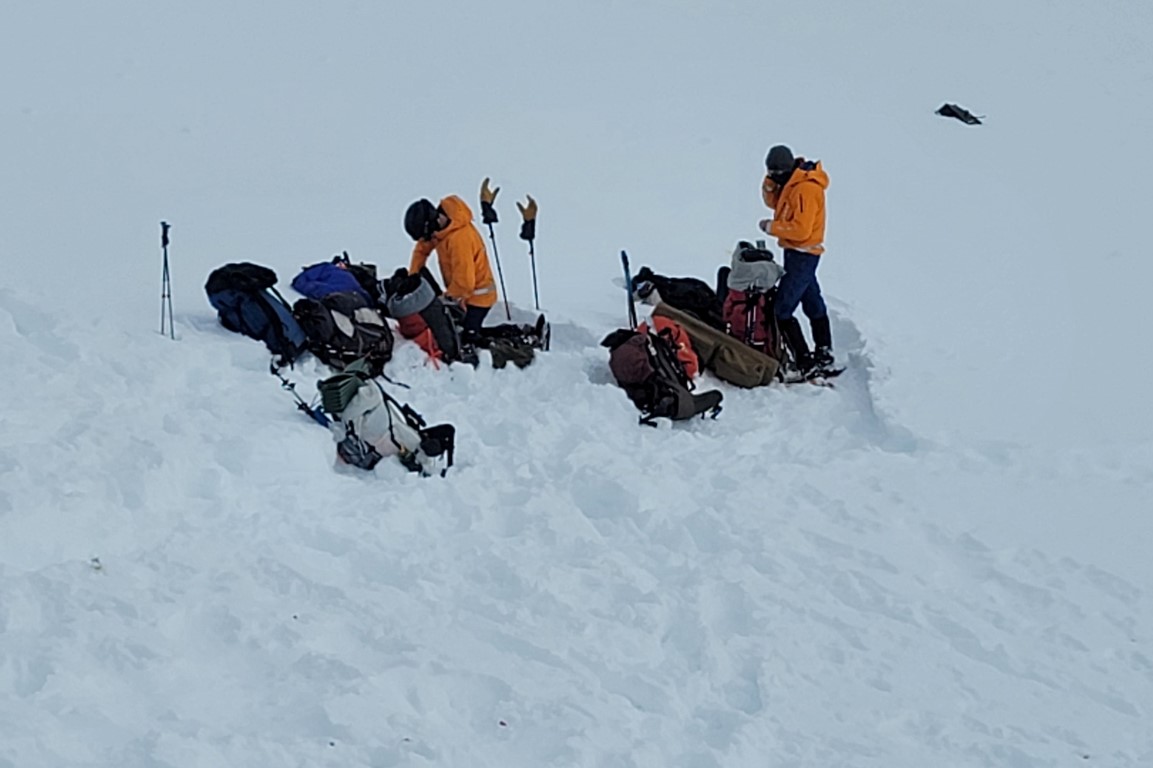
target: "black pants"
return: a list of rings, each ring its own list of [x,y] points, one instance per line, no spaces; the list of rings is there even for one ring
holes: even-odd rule
[[[475,339],[479,334],[480,330],[487,315],[491,308],[472,305],[468,305],[465,314],[462,324],[462,328],[463,334],[466,339]]]

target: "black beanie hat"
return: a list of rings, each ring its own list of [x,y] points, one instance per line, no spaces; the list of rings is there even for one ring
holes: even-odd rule
[[[770,149],[766,158],[766,169],[771,174],[776,173],[780,173],[793,170],[795,161],[792,151],[786,145],[775,145]]]
[[[435,207],[428,199],[421,199],[410,205],[406,212],[404,220],[404,227],[409,236],[415,241],[430,237],[435,230],[437,212]]]

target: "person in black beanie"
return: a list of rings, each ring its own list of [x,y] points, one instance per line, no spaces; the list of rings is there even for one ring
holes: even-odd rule
[[[826,207],[824,195],[830,181],[820,162],[795,157],[787,145],[776,145],[770,149],[766,158],[766,173],[762,185],[762,197],[765,205],[774,211],[774,218],[760,220],[761,231],[776,238],[783,251],[785,272],[779,284],[774,305],[774,315],[801,374],[833,369],[834,363],[830,323],[816,273],[824,247]],[[815,349],[810,353],[803,331],[794,315],[798,303],[809,320]]]

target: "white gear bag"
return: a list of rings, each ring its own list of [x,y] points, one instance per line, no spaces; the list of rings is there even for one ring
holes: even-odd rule
[[[337,455],[342,462],[371,471],[383,457],[394,456],[408,469],[426,476],[434,474],[444,475],[453,463],[455,444],[455,427],[445,424],[428,427],[422,417],[408,405],[403,405],[385,391],[378,381],[369,377],[358,363],[353,363],[343,372],[318,383],[323,408],[331,420],[329,428],[337,445]]]
[[[784,268],[773,259],[773,253],[759,244],[755,246],[746,241],[741,241],[733,251],[731,265],[731,271],[728,277],[727,286],[734,290],[764,292],[776,285],[784,272]]]

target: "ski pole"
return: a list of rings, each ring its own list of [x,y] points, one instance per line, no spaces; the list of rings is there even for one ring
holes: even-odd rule
[[[280,380],[282,389],[289,391],[295,400],[297,409],[305,414],[322,427],[328,427],[330,422],[323,412],[321,408],[309,405],[296,391],[296,384],[285,377],[280,372],[273,361],[270,365],[270,372]]]
[[[535,255],[533,243],[530,240],[529,247],[530,262],[533,282],[534,302],[535,311],[540,311],[539,295],[538,289],[537,276],[535,260]]]
[[[630,269],[629,260],[626,252],[622,249],[621,257],[625,278],[625,285],[628,296],[628,315],[631,329],[636,330],[638,324],[637,319],[633,289],[632,279]]]
[[[495,235],[493,224],[499,221],[497,214],[493,206],[496,196],[501,188],[490,189],[489,184],[490,179],[486,177],[483,181],[480,193],[482,214],[482,221],[487,224],[501,288],[501,294],[504,300],[506,318],[511,322],[511,312],[509,306],[509,300],[505,286]]]
[[[167,321],[170,338],[174,340],[174,326],[172,314],[172,304],[169,263],[168,256],[169,234],[170,225],[165,221],[161,221],[161,243],[163,256],[160,331],[161,336],[165,333],[165,314],[167,310]]]
[[[523,221],[520,233],[520,238],[528,242],[532,277],[533,283],[534,305],[536,311],[540,312],[539,294],[538,287],[534,245],[535,233],[535,224],[538,206],[536,202],[530,195],[526,195],[527,206],[517,202],[517,206],[522,216]]]
[[[501,286],[501,293],[504,300],[506,318],[511,322],[511,312],[509,308],[509,301],[503,278],[503,274],[492,223],[487,223],[491,241],[493,246],[494,258],[497,268],[499,281]]]

